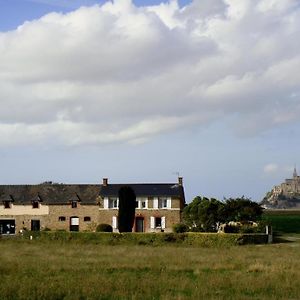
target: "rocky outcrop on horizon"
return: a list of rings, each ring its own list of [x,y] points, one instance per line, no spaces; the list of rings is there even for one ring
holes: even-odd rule
[[[300,176],[298,176],[296,168],[295,167],[293,174],[293,178],[287,179],[282,183],[280,185],[274,186],[272,190],[266,194],[261,203],[260,203],[264,208],[269,209],[300,209]]]

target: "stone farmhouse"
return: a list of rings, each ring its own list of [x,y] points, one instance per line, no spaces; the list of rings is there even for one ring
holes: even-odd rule
[[[112,184],[108,183],[108,179],[104,178],[102,184],[55,184],[51,182],[47,182],[35,185],[0,185],[0,234],[14,234],[24,230],[31,230],[36,231],[48,229],[53,230],[80,231],[95,231],[97,225],[103,223],[110,224],[113,228],[113,232],[118,232],[117,215],[118,217],[118,191],[123,186],[130,186],[135,191],[136,197],[136,212],[135,221],[133,229],[134,232],[158,232],[163,231],[168,232],[172,231],[172,226],[181,221],[181,213],[185,203],[183,181],[180,176],[177,183],[123,184]]]

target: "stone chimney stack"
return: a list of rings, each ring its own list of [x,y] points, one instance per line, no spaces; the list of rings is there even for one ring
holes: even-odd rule
[[[103,178],[103,186],[108,186],[108,178]]]
[[[178,184],[181,186],[183,186],[183,177],[178,177]]]

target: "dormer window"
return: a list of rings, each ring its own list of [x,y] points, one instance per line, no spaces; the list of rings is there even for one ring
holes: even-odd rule
[[[4,208],[7,209],[11,208],[11,201],[5,200],[7,201],[3,201]]]
[[[71,201],[71,207],[73,208],[77,208],[77,201]]]
[[[32,201],[32,208],[34,209],[38,209],[39,207],[39,202],[37,201]]]

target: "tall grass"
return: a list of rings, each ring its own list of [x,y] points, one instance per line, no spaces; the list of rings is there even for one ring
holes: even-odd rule
[[[90,243],[82,243],[54,241],[2,240],[0,242],[0,299],[40,299],[68,299],[72,300],[95,299],[300,299],[300,243],[291,243],[255,246],[206,248],[161,246],[153,247],[147,246],[117,245],[113,246]]]

